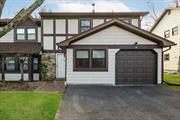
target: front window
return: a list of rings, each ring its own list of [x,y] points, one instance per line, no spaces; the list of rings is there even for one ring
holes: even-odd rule
[[[26,71],[28,70],[28,58],[26,57],[20,57],[19,60],[19,62],[23,62],[23,70]]]
[[[27,31],[27,39],[30,40],[35,40],[36,38],[36,29],[34,28],[28,28]]]
[[[92,68],[105,68],[106,66],[106,59],[105,50],[92,50]]]
[[[164,32],[164,36],[165,38],[169,38],[170,36],[170,30],[168,30]]]
[[[33,58],[33,69],[34,71],[38,71],[39,67],[39,65],[38,58],[34,57],[36,58]]]
[[[6,57],[6,70],[9,71],[14,71],[16,69],[16,65],[15,58],[13,57]]]
[[[107,59],[106,50],[104,49],[83,49],[85,50],[81,49],[76,49],[75,52],[75,56],[74,61],[75,59],[74,64],[75,62],[74,68],[75,72],[76,70],[78,71],[82,70],[91,71],[102,71],[107,70]]]
[[[18,27],[16,36],[17,40],[25,40],[25,29],[23,28],[19,28]]]
[[[78,68],[89,68],[89,50],[76,50],[76,54],[75,52],[76,56],[75,58],[76,58],[75,62],[76,60],[75,64],[75,67]]]
[[[85,19],[87,20],[80,20],[80,32],[83,32],[89,30],[91,27],[91,20],[89,19]]]

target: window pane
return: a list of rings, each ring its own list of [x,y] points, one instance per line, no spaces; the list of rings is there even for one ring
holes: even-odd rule
[[[35,40],[36,38],[35,34],[28,34],[28,40]]]
[[[84,32],[90,29],[90,27],[81,27],[81,28],[80,32]]]
[[[28,28],[27,32],[29,33],[27,34],[35,34],[35,28]]]
[[[76,58],[89,58],[89,54],[88,50],[77,50],[76,53]]]
[[[78,68],[89,68],[89,51],[87,50],[77,50],[76,53],[75,67]]]
[[[93,50],[93,58],[105,58],[105,51],[103,50]]]
[[[90,26],[91,24],[90,25],[90,20],[81,20],[81,26]]]
[[[17,34],[24,34],[25,33],[25,29],[23,28],[18,28],[17,30]]]
[[[105,50],[93,50],[92,55],[93,53],[92,58],[92,67],[95,68],[106,68],[106,61],[105,54]]]
[[[17,34],[17,40],[24,40],[25,39],[25,35],[23,34]]]
[[[33,58],[33,70],[38,70],[39,66],[38,68],[38,58]]]
[[[6,57],[6,63],[7,61],[6,65],[6,69],[9,70],[15,70],[15,59],[12,57]]]

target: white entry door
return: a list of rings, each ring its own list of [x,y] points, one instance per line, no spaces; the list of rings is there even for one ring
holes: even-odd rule
[[[56,56],[56,78],[65,78],[65,58],[63,53],[57,53]]]

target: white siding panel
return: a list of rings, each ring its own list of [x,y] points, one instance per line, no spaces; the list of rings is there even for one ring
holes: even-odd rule
[[[33,75],[33,79],[34,81],[38,81],[39,79],[39,73],[34,73]]]
[[[21,78],[21,74],[15,73],[10,73],[12,74],[8,73],[5,73],[5,80],[8,81],[19,81]],[[29,77],[28,79],[28,74],[24,74],[24,81],[28,81]]]
[[[52,34],[53,32],[53,20],[43,20],[43,33],[46,34]]]
[[[66,20],[64,19],[57,19],[56,22],[56,34],[65,34],[66,32]]]
[[[103,23],[104,23],[104,19],[93,19],[93,27],[94,27]]]
[[[144,44],[155,45],[157,44],[149,40],[143,38],[127,31],[115,26],[111,26],[113,27],[110,27],[106,29],[92,35],[76,42],[72,44],[75,45],[97,45],[101,44],[102,46],[102,44],[107,45],[114,45],[119,44],[126,45],[128,44],[133,45],[136,41],[139,44]]]
[[[42,28],[38,27],[38,42],[41,42],[41,29]]]
[[[65,57],[63,53],[57,53],[56,56],[56,78],[65,78]]]
[[[62,42],[62,41],[66,39],[66,37],[64,36],[57,36],[56,39],[56,43]],[[56,44],[56,49],[58,49],[58,46]]]
[[[132,25],[133,25],[137,27],[139,26],[139,20],[137,19],[132,19]]]
[[[2,78],[2,74],[0,72],[0,81]]]
[[[116,52],[120,49],[109,49],[108,52],[108,71],[106,72],[74,72],[73,69],[73,49],[67,49],[67,84],[109,84],[114,85],[115,83],[115,56]]]
[[[78,34],[78,19],[69,19],[68,22],[68,33],[71,34]]]
[[[43,42],[43,46],[44,50],[53,50],[54,46],[54,42],[53,37],[48,37],[50,36],[46,37],[48,36],[44,37]]]
[[[162,61],[162,49],[158,48],[160,49],[157,48],[153,50],[157,53],[157,60],[158,58],[157,63],[158,67],[157,68],[157,76],[158,74],[157,78],[158,76],[158,82],[156,83],[161,84],[162,82],[162,64],[163,66]]]
[[[6,34],[2,37],[0,38],[0,42],[14,42],[14,29],[12,30]]]

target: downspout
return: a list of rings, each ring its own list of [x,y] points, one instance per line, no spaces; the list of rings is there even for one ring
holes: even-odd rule
[[[170,50],[171,48],[171,46],[169,46],[166,50],[162,51],[162,82],[166,82],[164,80],[164,52],[166,52]]]

